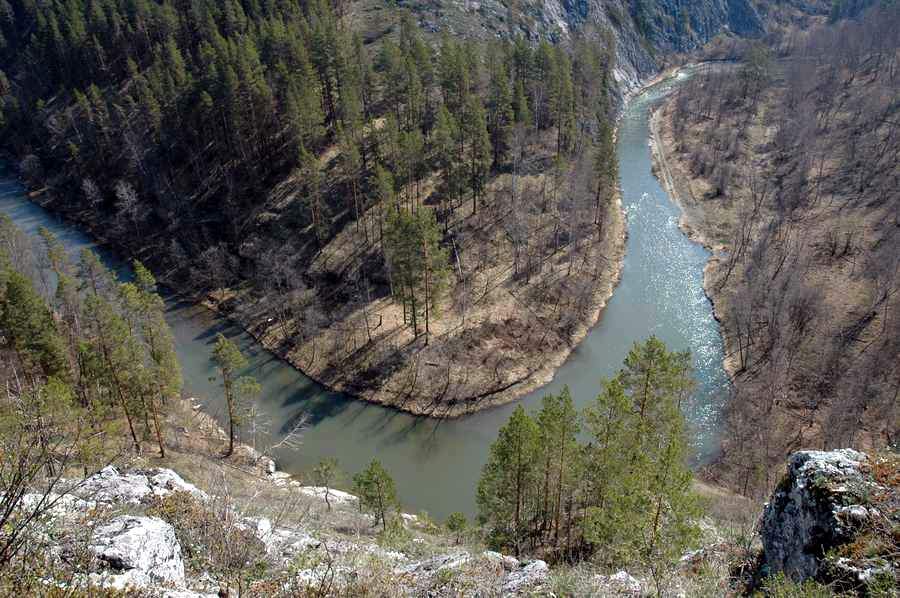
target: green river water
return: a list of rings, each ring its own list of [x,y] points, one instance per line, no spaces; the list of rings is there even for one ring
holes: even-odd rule
[[[170,299],[167,316],[175,335],[185,377],[185,394],[198,398],[210,414],[223,417],[221,390],[210,378],[216,374],[209,360],[214,336],[220,332],[234,339],[250,357],[249,373],[259,378],[263,388],[259,407],[272,423],[259,442],[277,441],[298,417],[309,418],[301,448],[285,450],[276,455],[279,469],[296,474],[307,470],[324,457],[336,457],[344,471],[355,472],[376,456],[393,475],[406,511],[426,510],[440,519],[453,511],[475,512],[475,487],[490,444],[514,407],[514,403],[460,419],[443,421],[421,418],[350,399],[324,389],[265,350],[239,328],[203,308]],[[684,74],[651,87],[627,104],[618,132],[618,154],[624,208],[627,214],[628,238],[622,278],[598,324],[557,373],[552,383],[521,400],[528,409],[536,408],[542,396],[568,385],[579,408],[596,396],[601,378],[616,372],[632,343],[655,334],[673,349],[691,349],[699,385],[685,412],[691,424],[698,463],[711,457],[717,448],[718,419],[727,391],[720,332],[702,288],[702,272],[709,255],[703,248],[689,241],[676,226],[680,212],[651,173],[648,120],[652,107],[681,82]],[[20,227],[31,233],[43,225],[54,231],[74,254],[93,242],[73,226],[28,201],[21,185],[8,175],[0,180],[0,211],[7,212]],[[103,252],[109,264],[118,265],[114,257]]]

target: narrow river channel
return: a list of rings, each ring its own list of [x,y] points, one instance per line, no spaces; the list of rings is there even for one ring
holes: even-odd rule
[[[263,349],[241,330],[201,307],[169,301],[168,318],[175,335],[185,377],[185,394],[197,397],[211,414],[222,417],[221,390],[210,378],[216,374],[209,360],[213,340],[218,331],[234,339],[252,359],[247,373],[256,376],[264,387],[259,409],[270,421],[269,434],[259,434],[259,444],[272,444],[299,417],[309,418],[301,448],[276,454],[279,468],[290,473],[303,473],[324,457],[336,457],[344,471],[355,472],[376,456],[393,475],[406,511],[424,510],[441,519],[453,511],[475,512],[475,487],[491,442],[514,408],[513,404],[457,420],[441,421],[420,418],[349,399],[322,388]],[[631,344],[656,334],[672,349],[691,349],[699,386],[685,412],[692,424],[698,462],[712,455],[717,444],[717,425],[727,386],[720,333],[702,289],[702,272],[709,253],[683,236],[677,225],[679,211],[651,173],[648,120],[651,108],[680,82],[673,78],[649,88],[629,103],[620,124],[618,146],[621,182],[629,234],[622,278],[598,325],[560,370],[550,384],[522,399],[526,408],[535,409],[543,395],[569,386],[579,408],[588,404],[598,392],[600,379],[617,371]],[[8,213],[20,228],[34,234],[41,225],[53,230],[74,254],[93,243],[79,230],[28,201],[22,186],[8,175],[0,179],[0,211]],[[109,264],[117,265],[111,255],[103,253]]]

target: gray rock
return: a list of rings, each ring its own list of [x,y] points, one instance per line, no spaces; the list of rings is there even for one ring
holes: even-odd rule
[[[322,546],[321,541],[301,530],[273,526],[272,522],[267,518],[246,518],[241,525],[253,531],[257,538],[264,544],[267,554],[289,558],[310,549],[316,549]]]
[[[516,593],[525,590],[530,590],[544,583],[547,579],[549,575],[549,568],[546,562],[542,560],[535,560],[526,564],[519,569],[510,573],[506,578],[501,589],[505,593]]]
[[[70,515],[82,513],[96,507],[96,502],[84,500],[69,494],[62,495],[51,493],[47,495],[34,493],[36,494],[25,494],[22,498],[19,508],[29,512],[39,511],[42,515],[52,518],[63,518]]]
[[[463,551],[461,552],[436,556],[422,561],[418,561],[401,566],[395,569],[396,573],[404,575],[428,575],[440,571],[456,569],[461,567],[467,563],[471,558],[468,552]]]
[[[171,469],[156,468],[143,472],[147,477],[153,493],[158,496],[164,496],[173,492],[185,492],[191,494],[194,498],[206,502],[209,498],[207,494],[192,484],[187,482]]]
[[[141,591],[145,591],[153,585],[153,580],[145,573],[136,569],[133,569],[120,574],[116,574],[108,572],[98,573],[91,573],[87,579],[91,586],[111,589],[121,591],[136,590]]]
[[[783,572],[795,581],[822,577],[825,571],[837,564],[848,570],[849,563],[827,563],[825,556],[830,550],[853,541],[861,525],[874,515],[874,509],[865,505],[865,497],[877,486],[868,472],[868,456],[850,448],[831,451],[799,451],[790,457],[786,476],[774,493],[764,512],[761,533],[765,556],[765,564],[769,573]],[[852,572],[860,580],[872,573],[863,566]]]
[[[171,469],[156,469],[121,472],[114,466],[107,466],[99,472],[80,483],[69,481],[68,483],[74,496],[101,504],[127,504],[136,505],[146,501],[153,496],[164,496],[178,491],[190,493],[199,500],[207,501],[208,495],[187,482]]]
[[[350,503],[354,503],[358,501],[357,497],[351,494],[336,489],[317,486],[302,486],[298,490],[305,495],[320,499],[325,501],[327,491],[328,502],[333,505]]]
[[[127,575],[120,582],[131,582],[127,585],[144,585],[148,582],[182,585],[185,578],[184,564],[182,560],[181,549],[172,526],[161,519],[154,517],[120,516],[94,530],[90,549],[100,562],[114,572]]]
[[[596,587],[596,592],[601,595],[616,596],[625,596],[623,595],[637,596],[641,595],[643,589],[641,582],[626,571],[622,570],[610,575],[596,575],[594,578],[594,583]]]
[[[92,500],[98,503],[109,504],[139,504],[153,492],[147,477],[143,475],[131,473],[120,473],[115,466],[107,466],[96,474],[88,478],[73,488],[72,493],[79,497]]]
[[[499,564],[507,571],[513,571],[519,568],[520,564],[518,560],[514,557],[506,555],[493,551],[485,551],[481,554],[486,559]]]

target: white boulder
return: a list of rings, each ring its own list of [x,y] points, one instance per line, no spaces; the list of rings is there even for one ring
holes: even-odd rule
[[[332,505],[337,504],[354,503],[358,501],[357,497],[351,494],[331,488],[327,488],[328,500]],[[311,497],[318,498],[324,501],[326,494],[326,488],[318,486],[304,486],[299,489],[301,493]]]
[[[93,501],[99,504],[127,504],[136,505],[146,501],[153,496],[165,496],[174,492],[188,492],[199,500],[207,501],[208,495],[183,479],[176,473],[169,469],[137,470],[123,473],[113,466],[108,466],[81,482],[69,482],[72,494],[82,499]]]
[[[481,556],[490,561],[495,562],[501,565],[505,571],[513,571],[519,568],[520,564],[517,558],[508,555],[504,555],[498,552],[492,551],[484,551]]]
[[[156,517],[119,516],[94,530],[90,550],[110,571],[128,576],[116,583],[131,583],[127,585],[145,584],[145,581],[180,585],[184,583],[185,573],[180,546],[176,538],[174,528],[168,523]]]
[[[620,596],[640,596],[643,588],[641,582],[626,571],[622,570],[610,575],[596,575],[594,579],[597,593],[601,595]]]

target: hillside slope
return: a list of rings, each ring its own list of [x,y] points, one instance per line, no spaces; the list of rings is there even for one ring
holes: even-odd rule
[[[258,4],[240,1],[191,3],[82,0],[38,8],[30,2],[3,2],[0,91],[4,147],[16,158],[38,201],[83,223],[100,239],[145,262],[174,290],[201,298],[235,318],[271,348],[324,384],[360,397],[431,416],[457,415],[515,398],[547,380],[596,320],[618,277],[625,223],[617,201],[612,134],[616,105],[676,52],[691,50],[723,31],[758,36],[764,27],[749,2],[521,3],[504,12],[498,3],[387,6],[379,2]]]
[[[776,468],[786,454],[801,447],[855,446],[864,449],[895,444],[899,430],[900,352],[897,312],[900,265],[900,139],[897,128],[900,46],[895,27],[900,13],[895,7],[871,11],[859,21],[820,27],[794,38],[795,51],[775,64],[759,46],[749,51],[743,65],[736,70],[702,72],[656,118],[660,170],[670,175],[678,198],[685,204],[685,226],[717,252],[706,271],[706,287],[722,325],[735,392],[726,420],[729,432],[714,474],[744,493],[765,493],[774,484]]]

